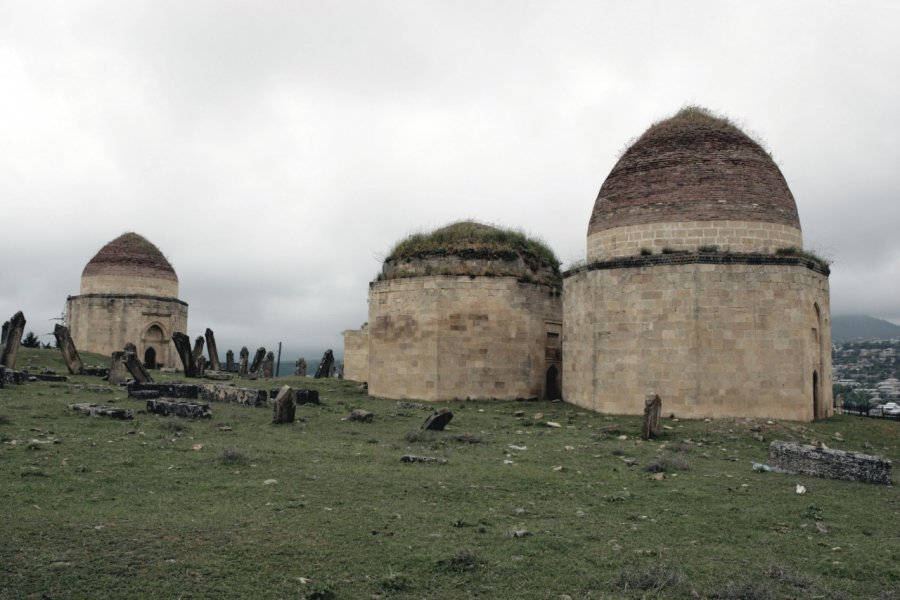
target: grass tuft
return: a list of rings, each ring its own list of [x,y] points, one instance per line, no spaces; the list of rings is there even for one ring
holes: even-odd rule
[[[224,448],[219,454],[219,460],[224,464],[232,464],[246,460],[247,456],[243,451],[235,448]]]
[[[484,443],[487,441],[485,437],[476,434],[468,433],[461,433],[453,436],[452,440],[453,439],[458,442],[472,444],[477,444]]]
[[[176,419],[169,419],[162,422],[160,426],[163,430],[171,432],[186,432],[190,430],[190,427],[186,424]]]
[[[718,600],[771,600],[776,597],[768,584],[763,582],[749,581],[730,582],[712,592],[708,597]]]
[[[437,562],[441,568],[446,568],[452,571],[461,572],[473,570],[479,567],[483,562],[474,550],[467,549],[461,549],[449,558]]]
[[[5,415],[0,414],[0,425],[7,425],[11,424],[11,420]]]
[[[619,576],[616,582],[616,588],[624,592],[641,591],[660,594],[666,591],[672,591],[684,585],[684,577],[674,568],[665,564],[654,564],[649,566],[635,566],[626,568]]]

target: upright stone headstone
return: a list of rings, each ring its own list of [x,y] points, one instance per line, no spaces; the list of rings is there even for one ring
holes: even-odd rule
[[[226,372],[232,372],[235,370],[234,355],[233,351],[229,349],[226,354]]]
[[[135,352],[129,352],[124,352],[124,362],[127,369],[130,373],[135,381],[142,383],[152,383],[153,379],[138,358]]]
[[[205,331],[205,335],[207,350],[209,356],[210,368],[215,371],[220,371],[220,364],[215,340],[213,331],[208,327]]]
[[[5,346],[7,340],[10,327],[10,321],[5,321],[2,326],[2,334],[0,334],[0,345]]]
[[[264,378],[270,378],[273,376],[274,362],[274,353],[270,351],[265,355],[260,368],[260,376]]]
[[[328,349],[324,354],[314,376],[316,379],[329,377],[332,372],[333,374],[334,359],[332,350]]]
[[[274,402],[273,417],[273,424],[293,423],[295,420],[295,408],[296,408],[293,389],[290,386],[286,385],[279,390]]]
[[[204,343],[204,336],[198,336],[195,340],[194,346],[192,352],[193,357],[195,361],[197,357],[203,355]]]
[[[24,329],[26,321],[22,312],[18,311],[10,321],[10,325],[2,355],[0,355],[0,364],[5,365],[10,372],[15,369],[16,356],[24,333]]]
[[[125,361],[125,357],[126,353],[122,351],[117,351],[112,353],[111,358],[111,363],[108,378],[109,383],[118,385],[127,381],[128,376],[128,372]]]
[[[307,373],[307,365],[304,357],[299,357],[295,363],[295,368],[294,375],[306,377]]]
[[[659,395],[651,394],[646,397],[645,402],[641,435],[644,440],[648,440],[659,435],[660,427],[659,421],[661,413],[661,400]]]
[[[196,367],[188,336],[181,332],[173,332],[172,336],[172,340],[176,347],[180,359],[183,365],[185,377],[196,377]]]
[[[196,371],[198,377],[203,377],[205,374],[207,362],[205,356],[201,353],[199,356],[195,357],[195,361]]]
[[[239,376],[246,376],[248,373],[248,364],[249,352],[246,346],[241,348],[240,355],[240,359]]]
[[[249,369],[250,373],[259,376],[259,370],[261,366],[262,362],[266,354],[266,350],[263,346],[257,349],[257,350],[253,360]]]
[[[74,375],[81,374],[83,370],[83,364],[78,353],[67,327],[57,323],[54,327],[54,335],[68,369],[70,373]]]

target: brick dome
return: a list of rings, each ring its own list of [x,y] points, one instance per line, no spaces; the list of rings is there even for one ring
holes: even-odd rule
[[[781,172],[771,157],[762,147],[729,121],[702,108],[687,107],[670,118],[653,125],[628,148],[605,180],[596,199],[589,225],[589,255],[594,254],[629,254],[643,242],[652,239],[650,246],[666,245],[684,248],[685,238],[692,237],[696,245],[715,244],[737,251],[771,251],[776,245],[802,245],[798,212],[793,196]],[[705,235],[718,223],[728,223],[726,237]],[[748,239],[743,230],[750,222],[754,241],[750,245],[740,242]],[[763,244],[770,230],[778,230],[774,244]],[[691,224],[690,228],[659,227],[671,223]],[[623,244],[629,236],[634,242],[636,233],[642,238],[639,244]],[[618,234],[615,239],[597,239],[607,232]]]
[[[178,278],[172,266],[159,249],[145,238],[130,231],[118,237],[105,245],[87,264],[82,273],[81,293],[144,294],[177,297],[178,287]]]

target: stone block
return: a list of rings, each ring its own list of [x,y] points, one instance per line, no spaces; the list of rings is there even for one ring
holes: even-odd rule
[[[147,396],[139,396],[137,392],[156,392],[158,397],[192,399],[197,399],[199,395],[200,386],[192,384],[170,383],[142,383],[134,382],[128,385],[128,393],[129,397],[146,400]]]
[[[91,416],[103,416],[123,420],[128,420],[133,419],[133,411],[129,409],[86,403],[77,403],[69,405],[70,409],[86,413]]]
[[[146,409],[148,413],[157,414],[164,416],[174,416],[192,418],[211,418],[212,412],[208,404],[181,401],[167,398],[160,398],[156,399],[148,399],[146,403]]]
[[[789,473],[810,475],[824,478],[891,485],[892,462],[884,457],[782,441],[774,441],[770,444],[769,453],[770,464]]]
[[[233,403],[259,407],[260,406],[266,406],[268,399],[268,395],[265,390],[247,388],[243,388],[221,385],[201,385],[199,388],[199,395],[200,399],[208,401]]]
[[[314,404],[318,405],[321,404],[318,390],[300,389],[302,390],[295,390],[295,401],[297,405],[310,404]]]

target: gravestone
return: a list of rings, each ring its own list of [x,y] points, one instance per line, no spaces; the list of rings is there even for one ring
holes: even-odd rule
[[[273,417],[273,424],[293,423],[295,420],[295,395],[293,390],[290,386],[286,385],[281,388],[276,397],[274,402]]]
[[[124,352],[127,353],[131,352],[136,354],[137,352],[136,346],[132,343],[128,342],[124,344],[123,349]]]
[[[111,364],[108,376],[109,383],[118,385],[127,381],[128,377],[128,371],[125,362],[125,357],[126,353],[122,351],[116,351],[111,354]]]
[[[269,351],[262,362],[260,369],[260,376],[264,378],[271,378],[273,375],[274,360],[274,356],[273,352]]]
[[[26,321],[22,312],[18,311],[9,322],[10,324],[6,339],[6,343],[3,350],[2,355],[0,355],[0,364],[5,365],[9,371],[15,370],[15,365],[17,354],[24,332]]]
[[[172,340],[176,347],[180,359],[183,365],[184,373],[184,377],[196,377],[196,365],[190,345],[190,341],[187,335],[178,331],[172,333]]]
[[[295,402],[297,405],[310,404],[320,405],[320,401],[319,392],[316,390],[302,389],[300,390],[295,390]]]
[[[147,399],[151,397],[181,398],[188,399],[198,399],[200,392],[200,387],[194,384],[172,383],[163,383],[141,384],[136,381],[128,385],[128,396],[137,399]],[[147,393],[154,391],[155,395]]]
[[[438,431],[443,431],[446,426],[453,418],[453,412],[448,408],[441,408],[430,415],[422,425],[422,429]]]
[[[316,379],[329,377],[329,374],[332,372],[334,363],[334,358],[332,350],[328,349],[324,354],[314,376]]]
[[[661,400],[659,395],[651,394],[646,397],[644,410],[641,436],[643,440],[648,440],[659,435],[660,427],[659,421],[661,413]]]
[[[810,475],[824,478],[891,485],[892,464],[890,460],[879,456],[783,441],[772,441],[769,450],[769,458],[772,466],[789,473]]]
[[[363,409],[354,409],[350,414],[348,418],[351,421],[355,421],[369,423],[373,423],[374,413]]]
[[[210,363],[210,369],[216,371],[220,371],[220,365],[213,331],[208,328],[205,331],[206,345]]]
[[[337,376],[340,380],[344,378],[343,372],[344,374],[344,363],[342,362],[338,364],[337,372]]]
[[[246,346],[241,348],[240,357],[239,376],[246,376],[248,373],[248,362],[249,352]]]
[[[294,375],[299,376],[307,376],[307,365],[305,359],[302,357],[297,359],[295,363],[295,368]]]
[[[197,377],[203,377],[205,374],[207,361],[205,356],[202,353],[194,358],[195,362],[196,370]]]
[[[2,334],[0,334],[0,345],[5,346],[7,340],[10,327],[10,321],[5,321],[2,326]]]
[[[149,373],[137,357],[136,353],[132,352],[124,352],[124,362],[127,369],[130,373],[135,381],[142,383],[152,383],[153,380]]]
[[[69,405],[70,409],[86,413],[91,416],[104,416],[117,419],[128,420],[133,419],[133,411],[129,409],[86,403],[77,403]]]
[[[54,335],[68,369],[70,373],[74,375],[81,374],[84,367],[67,327],[57,323],[54,327]]]
[[[229,349],[226,353],[226,372],[232,372],[235,370],[234,355],[233,351]]]
[[[204,348],[204,336],[198,336],[195,340],[194,346],[192,352],[193,357],[196,362],[197,357],[202,356]]]
[[[239,388],[226,385],[222,385],[208,384],[199,387],[199,398],[203,400],[219,402],[223,402],[240,404],[252,406],[265,406],[268,401],[268,395],[265,390],[245,388]]]
[[[148,399],[146,403],[146,409],[147,413],[158,414],[164,416],[174,416],[190,418],[211,418],[212,412],[208,403],[199,403],[180,401],[167,398],[159,398],[157,399]]]
[[[253,360],[249,369],[249,374],[259,376],[259,370],[266,354],[266,350],[263,346],[257,349],[257,350]]]

